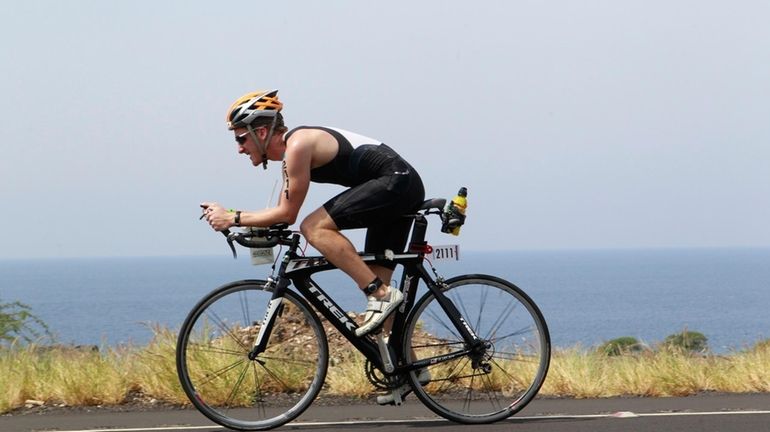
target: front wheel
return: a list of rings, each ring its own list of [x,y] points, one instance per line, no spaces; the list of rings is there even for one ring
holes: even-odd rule
[[[466,323],[481,340],[475,347],[468,346],[431,291],[425,294],[418,302],[407,320],[404,342],[404,352],[411,363],[432,359],[432,365],[427,367],[431,381],[426,383],[426,373],[417,371],[410,373],[410,380],[417,396],[432,411],[450,420],[461,423],[489,423],[509,417],[526,406],[537,393],[545,379],[550,361],[550,339],[545,320],[536,305],[521,289],[502,279],[484,275],[466,275],[447,280],[442,292],[454,305]],[[472,352],[460,357],[451,355],[472,348]]]
[[[178,375],[184,391],[198,410],[213,421],[228,428],[247,431],[270,429],[290,421],[300,415],[313,401],[324,383],[328,362],[328,348],[325,332],[317,316],[304,300],[289,290],[284,293],[276,312],[276,318],[266,350],[253,359],[248,358],[260,330],[273,294],[272,286],[263,281],[240,281],[219,288],[202,299],[189,314],[180,331],[176,355]]]

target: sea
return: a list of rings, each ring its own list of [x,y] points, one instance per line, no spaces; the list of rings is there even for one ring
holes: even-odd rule
[[[650,345],[662,342],[668,335],[686,330],[703,332],[713,353],[726,353],[744,349],[770,337],[770,248],[715,248],[709,249],[546,250],[540,251],[460,252],[458,261],[437,261],[433,263],[438,273],[446,277],[471,273],[484,273],[507,279],[527,292],[541,309],[548,323],[553,346],[560,348],[582,347],[587,349],[621,336],[633,336]],[[58,343],[95,346],[143,345],[150,341],[157,326],[178,329],[190,309],[208,292],[230,281],[245,279],[263,279],[271,273],[271,265],[252,266],[247,256],[236,260],[224,254],[219,256],[153,257],[139,258],[88,258],[0,260],[0,303],[20,302],[29,306],[35,315],[47,324]],[[346,311],[362,311],[366,300],[347,277],[335,270],[318,279],[319,283]]]

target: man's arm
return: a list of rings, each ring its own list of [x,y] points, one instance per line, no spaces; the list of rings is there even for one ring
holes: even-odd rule
[[[280,220],[274,223],[284,222],[294,224],[309,189],[310,181],[310,174],[313,149],[312,143],[301,141],[293,140],[292,145],[288,147],[282,165],[283,184],[278,205],[275,209]]]
[[[283,183],[278,206],[259,211],[240,211],[240,226],[251,226],[266,227],[279,223],[294,224],[309,189],[311,164],[313,147],[312,142],[292,140],[292,145],[288,147],[282,164]],[[217,203],[206,202],[201,204],[204,209],[207,221],[215,230],[219,231],[235,226],[235,212],[229,212]]]

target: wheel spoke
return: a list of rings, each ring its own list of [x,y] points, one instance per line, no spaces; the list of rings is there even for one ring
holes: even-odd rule
[[[190,343],[189,346],[194,347],[196,351],[200,352],[204,352],[218,354],[225,354],[237,356],[244,356],[246,353],[246,351],[238,351],[220,347],[210,345],[206,345],[195,343]]]
[[[449,326],[444,320],[444,318],[438,316],[436,310],[431,310],[427,312],[434,320],[438,324],[446,330],[453,336],[458,340],[462,340],[462,338],[457,332],[454,326]]]
[[[534,326],[527,326],[520,329],[512,332],[506,335],[497,337],[490,338],[490,342],[496,342],[504,340],[513,337],[518,336],[523,334],[534,333]]]
[[[504,374],[509,378],[511,379],[515,379],[516,378],[512,375],[496,361],[493,359],[491,359],[491,362]]]
[[[464,317],[470,318],[470,316],[467,311],[465,306],[465,302],[463,302],[461,298],[457,298],[460,296],[459,295],[456,291],[454,292],[449,291],[450,296],[448,296],[453,298],[452,303],[456,305],[460,304],[459,305],[462,312],[462,317],[466,318]],[[470,323],[467,319],[466,321],[470,326]],[[460,336],[458,339],[462,339]],[[476,329],[478,328],[477,326]]]
[[[513,296],[505,309],[505,312],[498,317],[496,322],[491,326],[490,330],[484,339],[491,339],[492,337],[504,323],[513,311],[519,305],[518,300]]]
[[[493,407],[494,407],[499,411],[503,409],[502,405],[498,397],[498,393],[494,389],[489,374],[483,374],[482,378],[481,378],[487,391],[488,396]]]
[[[273,378],[273,380],[279,384],[281,388],[285,389],[289,389],[290,388],[276,373],[266,366],[266,364],[262,362],[258,362],[262,368],[269,376]]]
[[[239,292],[239,298],[241,309],[243,316],[243,322],[245,326],[251,325],[253,323],[250,318],[249,307],[249,303],[247,300],[246,291]]]
[[[311,360],[306,360],[296,359],[285,357],[279,357],[259,355],[258,359],[263,360],[271,360],[287,364],[308,365],[313,365],[317,364],[317,361]]]
[[[421,348],[449,346],[460,345],[464,345],[464,342],[458,341],[456,342],[450,342],[434,343],[422,345],[412,345],[413,350],[414,349]]]
[[[220,330],[242,348],[248,352],[248,349],[241,339],[233,332],[233,329],[226,325],[226,323],[219,317],[217,313],[213,311],[207,311],[207,315],[215,324]]]
[[[210,373],[206,373],[206,379],[198,384],[202,386],[207,384],[223,376],[232,370],[243,364],[247,359],[244,358],[237,361]]]
[[[249,365],[247,363],[242,369],[239,375],[235,385],[231,391],[225,403],[225,407],[229,408],[232,407],[232,403],[242,384],[244,380],[246,373],[249,369]]]
[[[515,361],[521,363],[539,363],[541,360],[540,356],[532,354],[528,355],[524,355],[519,353],[495,352],[491,357],[502,360]]]
[[[480,329],[481,324],[481,320],[484,315],[484,308],[489,290],[490,287],[484,286],[482,290],[481,297],[479,303],[479,312],[475,326],[474,330],[475,329],[477,333]]]
[[[297,344],[293,343],[299,337],[303,335],[300,333],[295,333],[290,337],[283,339],[285,340],[277,341],[271,340],[270,344],[270,348],[268,350],[273,352],[275,351],[279,351],[281,347],[288,346],[294,346]]]
[[[258,372],[257,371],[257,363],[252,361],[252,367],[254,379],[255,397],[255,405],[257,405],[260,416],[265,417],[266,413],[264,399],[262,393],[262,387]]]
[[[475,379],[475,375],[472,375],[470,379],[471,379],[470,385],[467,387],[466,396],[464,403],[464,408],[466,409],[466,413],[470,411],[470,404],[472,400],[473,388],[473,384]]]
[[[445,390],[445,384],[452,382],[463,377],[455,376],[453,375],[458,366],[458,365],[462,365],[459,369],[461,372],[467,364],[471,361],[466,357],[465,357],[457,361],[456,360],[454,367],[451,369],[446,378],[439,379],[436,381],[442,381],[444,382],[437,392],[440,393]]]

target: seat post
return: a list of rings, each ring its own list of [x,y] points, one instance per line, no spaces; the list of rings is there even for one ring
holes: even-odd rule
[[[425,238],[427,227],[427,220],[423,214],[417,213],[419,214],[414,215],[414,221],[409,248],[409,252],[416,253],[424,253],[426,244]]]

